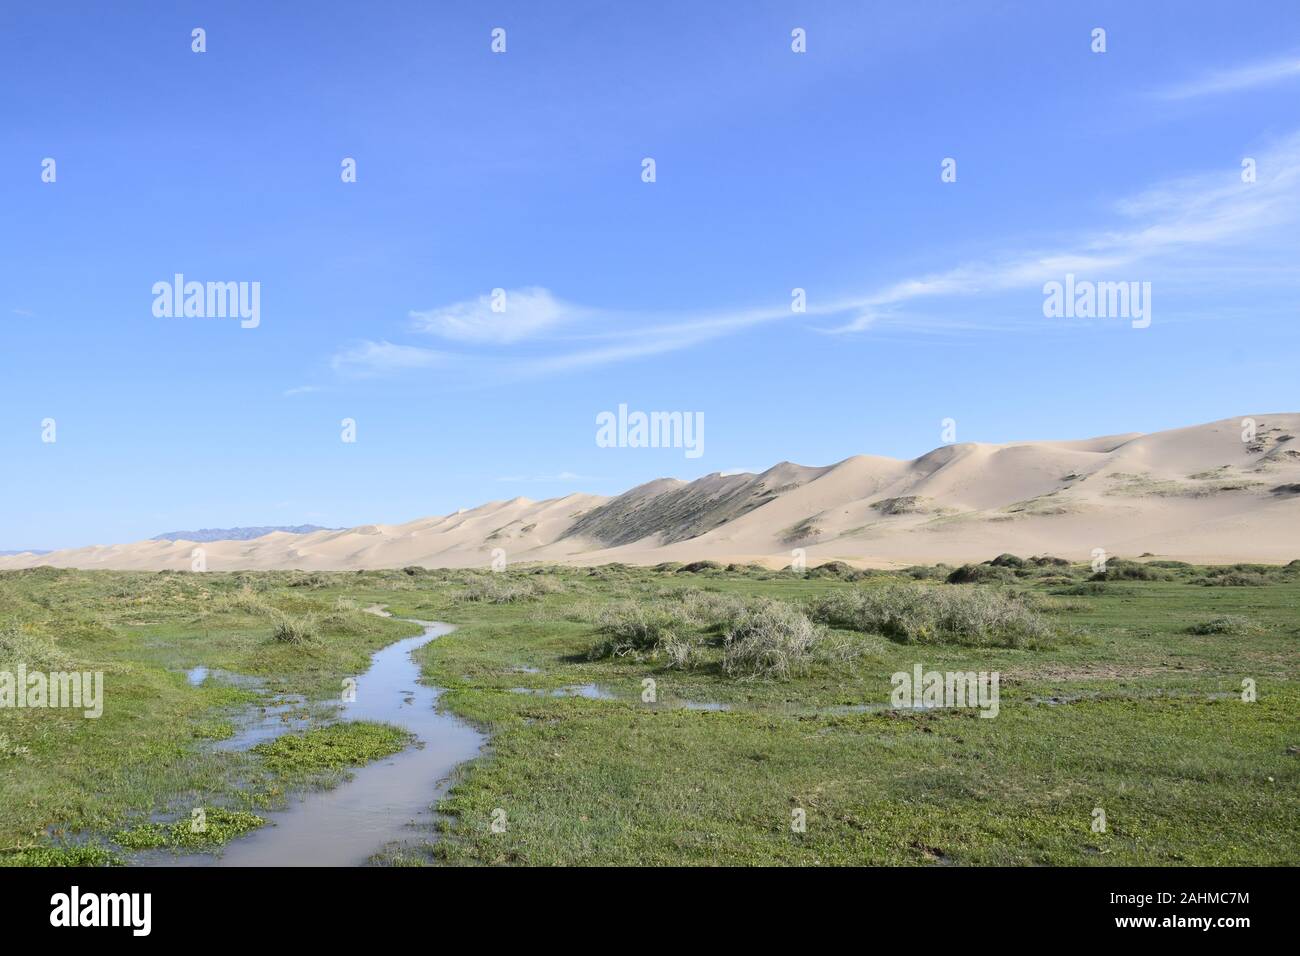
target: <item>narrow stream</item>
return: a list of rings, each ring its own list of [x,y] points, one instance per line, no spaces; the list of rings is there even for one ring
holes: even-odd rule
[[[420,670],[411,655],[414,650],[454,629],[450,624],[416,621],[425,628],[423,634],[391,644],[372,655],[370,668],[357,679],[356,701],[343,704],[339,715],[345,720],[386,722],[403,728],[415,734],[418,742],[399,753],[353,770],[351,779],[330,790],[308,792],[291,796],[288,809],[264,814],[269,824],[229,843],[217,855],[199,854],[145,860],[154,864],[192,866],[359,866],[387,845],[407,841],[419,833],[411,824],[429,824],[433,818],[431,807],[439,797],[453,768],[478,754],[487,737],[436,706],[442,690],[419,684]]]

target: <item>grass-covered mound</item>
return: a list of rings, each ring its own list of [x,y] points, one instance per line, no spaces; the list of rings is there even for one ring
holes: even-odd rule
[[[814,602],[810,609],[813,619],[834,627],[878,634],[896,642],[912,644],[947,644],[1022,648],[1046,646],[1057,637],[1053,626],[1022,593],[1010,590],[969,587],[941,587],[912,584],[902,584],[883,587],[864,587],[834,592]]]

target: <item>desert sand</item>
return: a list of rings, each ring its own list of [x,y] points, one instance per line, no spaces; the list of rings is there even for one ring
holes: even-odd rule
[[[397,525],[372,525],[306,534],[272,533],[256,539],[202,543],[207,570],[262,569],[344,570],[399,567],[488,567],[497,548],[509,563],[544,562],[591,565],[612,562],[640,564],[707,559],[784,567],[801,548],[808,566],[835,559],[870,567],[986,560],[1002,552],[1089,560],[1097,548],[1119,557],[1155,556],[1200,563],[1289,562],[1300,553],[1300,412],[1248,416],[1256,422],[1254,439],[1243,440],[1243,416],[1180,429],[1079,440],[947,444],[911,461],[863,455],[820,468],[781,463],[759,474],[709,475],[692,482],[661,478],[612,498],[580,493],[541,501],[517,498]],[[0,570],[39,566],[154,570],[191,568],[194,541],[150,541],[0,557]]]

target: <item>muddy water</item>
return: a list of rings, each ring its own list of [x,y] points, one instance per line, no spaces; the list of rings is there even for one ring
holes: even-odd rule
[[[419,834],[413,826],[432,822],[431,805],[436,801],[449,774],[459,764],[476,756],[487,738],[454,716],[437,711],[440,690],[418,683],[419,669],[410,652],[453,629],[450,625],[416,621],[425,628],[423,634],[394,643],[373,654],[370,668],[357,679],[355,702],[342,704],[341,719],[385,722],[405,728],[416,736],[418,743],[393,756],[354,770],[352,779],[328,791],[314,791],[291,797],[287,810],[266,814],[269,824],[228,844],[217,857],[201,855],[154,860],[167,865],[276,866],[345,866],[362,864],[387,845],[409,840]]]

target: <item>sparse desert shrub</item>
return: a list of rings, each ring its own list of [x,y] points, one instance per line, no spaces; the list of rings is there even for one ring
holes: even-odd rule
[[[639,652],[654,652],[669,644],[682,642],[693,628],[695,623],[679,602],[659,602],[653,603],[629,601],[604,609],[597,618],[597,626],[604,639],[590,650],[589,658],[620,657]]]
[[[1266,586],[1270,580],[1262,574],[1249,572],[1229,572],[1197,579],[1193,582],[1205,586],[1232,587],[1259,587]]]
[[[1002,553],[986,563],[994,567],[1023,568],[1026,562],[1022,558],[1010,553]]]
[[[858,571],[843,561],[829,561],[807,571],[807,577],[828,577],[851,581],[857,579]]]
[[[309,615],[300,618],[296,618],[285,615],[280,615],[275,623],[272,634],[273,640],[278,643],[296,646],[302,646],[314,644],[319,640],[319,634],[315,618]]]
[[[696,656],[695,646],[688,641],[673,639],[663,643],[662,648],[667,658],[667,666],[679,669],[685,669],[691,666]]]
[[[238,590],[218,597],[212,602],[211,613],[243,613],[262,617],[272,616],[276,613],[274,608],[264,600],[254,591],[246,587],[242,587]]]
[[[716,591],[692,590],[677,591],[673,596],[680,604],[686,617],[700,630],[719,630],[729,628],[747,606],[745,601],[740,597]]]
[[[328,577],[321,573],[314,572],[300,575],[296,575],[287,582],[289,587],[313,589],[320,589],[328,586],[330,582]]]
[[[320,619],[319,631],[354,636],[376,633],[381,626],[378,616],[354,609],[335,609]]]
[[[595,623],[603,639],[590,649],[588,656],[592,659],[637,655],[656,660],[666,659],[668,667],[687,667],[696,664],[704,647],[724,644],[726,636],[756,604],[728,594],[690,589],[660,595],[650,600],[623,601],[595,612]],[[758,601],[763,606],[771,602]]]
[[[567,588],[563,581],[552,575],[535,575],[529,584],[534,595],[538,596],[565,592]]]
[[[922,513],[932,510],[928,498],[912,495],[882,499],[871,504],[872,508],[887,516],[915,514]]]
[[[1040,567],[1068,567],[1070,563],[1068,560],[1050,555],[1042,555],[1040,556],[1034,556],[1029,559],[1029,562]]]
[[[516,603],[537,598],[537,589],[532,581],[517,581],[503,578],[495,573],[490,576],[481,576],[471,579],[457,596],[460,601],[497,604]]]
[[[1252,633],[1255,629],[1251,622],[1245,616],[1224,614],[1214,617],[1207,620],[1195,623],[1187,628],[1188,633],[1199,635],[1227,635],[1240,636]]]
[[[1156,568],[1136,562],[1120,559],[1113,559],[1107,563],[1105,570],[1094,573],[1089,580],[1096,581],[1127,580],[1140,580],[1145,581],[1170,580],[1172,576]]]
[[[25,663],[29,668],[60,667],[70,663],[70,658],[48,639],[25,628],[17,622],[8,622],[0,626],[0,663]]]
[[[727,633],[724,643],[723,670],[729,676],[744,680],[765,679],[786,680],[805,672],[819,637],[817,628],[801,611],[783,602],[769,601],[748,608]]]
[[[811,604],[810,612],[814,620],[837,627],[878,634],[900,643],[949,644],[982,646],[1031,647],[1046,645],[1055,636],[1050,624],[1028,604],[1032,599],[1016,592],[975,588],[943,588],[910,584],[901,584],[882,588],[860,589],[827,596]]]
[[[708,571],[713,571],[722,570],[722,564],[711,560],[701,560],[684,564],[678,571],[678,573],[688,573],[693,574]]]
[[[787,544],[796,544],[803,541],[809,541],[822,535],[821,529],[814,523],[815,516],[811,516],[784,530],[782,537],[782,541]]]
[[[951,572],[945,580],[950,584],[961,584],[1003,582],[1012,580],[1013,576],[1007,569],[986,564],[965,564]]]
[[[929,566],[911,566],[904,569],[902,573],[915,580],[921,580],[946,579],[953,569],[945,564],[937,564]]]

